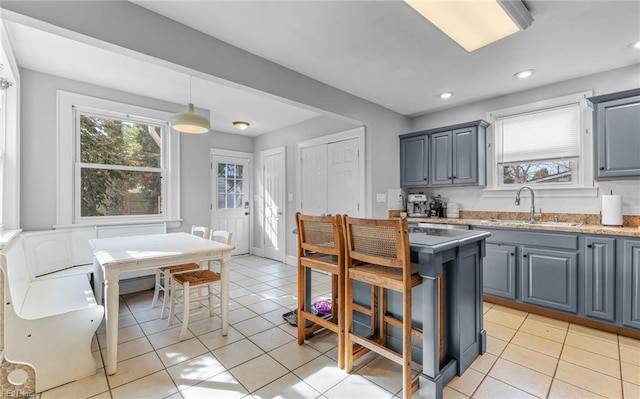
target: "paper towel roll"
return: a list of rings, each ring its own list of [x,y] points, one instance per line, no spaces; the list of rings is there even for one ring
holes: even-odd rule
[[[619,226],[623,226],[622,219],[622,199],[621,195],[602,195],[602,219],[601,221],[602,225]]]

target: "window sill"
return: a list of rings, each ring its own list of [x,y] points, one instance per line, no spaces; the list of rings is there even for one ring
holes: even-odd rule
[[[594,198],[598,196],[598,187],[582,187],[568,188],[548,187],[544,188],[540,187],[532,187],[537,198]],[[511,188],[497,188],[485,189],[483,192],[485,198],[501,198],[514,197],[521,186]]]
[[[126,225],[136,225],[151,224],[166,223],[167,228],[176,228],[181,226],[182,219],[148,219],[146,220],[137,220],[105,221],[88,221],[78,222],[74,224],[70,224],[56,225],[53,226],[54,229],[63,229],[83,227],[113,226]]]

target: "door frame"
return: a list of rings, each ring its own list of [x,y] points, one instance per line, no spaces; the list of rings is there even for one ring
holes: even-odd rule
[[[365,192],[366,185],[365,154],[365,136],[366,130],[364,125],[356,128],[304,141],[296,143],[297,150],[296,169],[296,210],[299,211],[302,209],[302,194],[301,190],[302,186],[302,156],[301,152],[303,148],[308,147],[353,139],[358,139],[358,148],[359,154],[358,158],[359,178],[358,188],[359,192],[358,200],[360,207],[358,215],[351,216],[365,217],[366,202],[365,204],[366,197]]]
[[[287,227],[286,223],[287,221],[287,204],[286,165],[286,146],[280,146],[269,149],[260,151],[259,164],[259,182],[262,191],[258,193],[259,199],[258,206],[260,210],[260,218],[264,223],[265,215],[265,207],[266,205],[264,193],[264,165],[263,161],[265,156],[267,156],[282,153],[283,157],[284,167],[283,172],[281,177],[283,182],[284,192],[282,208],[282,215],[281,222],[285,233],[281,243],[282,247],[282,257],[281,262],[285,262],[287,254],[286,249],[287,233],[286,235]],[[265,245],[265,238],[264,229],[260,229],[260,247],[253,248],[253,252],[256,256],[259,252],[261,257],[265,257],[266,250]]]
[[[212,159],[214,156],[244,158],[248,160],[249,165],[248,169],[249,175],[245,182],[247,186],[245,193],[245,201],[249,201],[249,216],[248,239],[248,250],[249,254],[252,254],[253,229],[254,223],[253,213],[254,207],[253,202],[253,176],[254,170],[253,153],[227,150],[216,148],[210,148],[210,174],[209,183],[210,207],[209,224],[211,225],[214,213],[213,205],[217,199],[213,198],[214,186],[217,182],[217,171],[214,171]]]

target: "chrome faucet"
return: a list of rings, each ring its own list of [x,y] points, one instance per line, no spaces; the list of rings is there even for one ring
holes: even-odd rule
[[[515,205],[520,205],[520,198],[521,192],[523,189],[527,189],[530,191],[531,195],[531,204],[530,215],[530,219],[528,223],[536,223],[535,218],[534,194],[534,192],[532,188],[526,185],[524,185],[518,190],[515,201]]]

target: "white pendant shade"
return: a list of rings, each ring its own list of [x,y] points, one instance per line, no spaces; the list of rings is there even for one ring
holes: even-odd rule
[[[210,127],[210,123],[207,118],[194,112],[194,104],[189,103],[185,112],[174,114],[170,121],[171,126],[174,130],[185,133],[200,134],[209,132]]]

